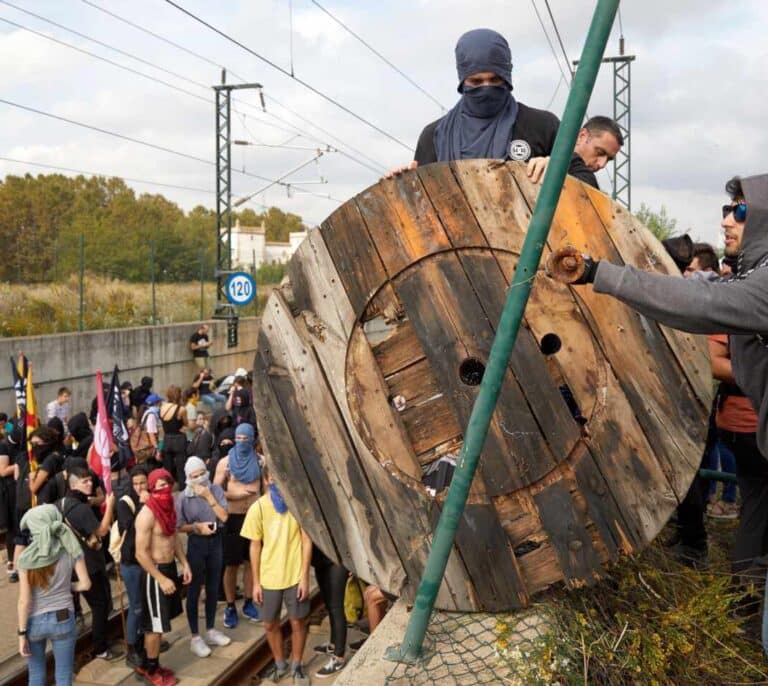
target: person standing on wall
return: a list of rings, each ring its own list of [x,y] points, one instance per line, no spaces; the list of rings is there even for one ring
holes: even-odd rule
[[[189,339],[189,343],[195,363],[199,369],[207,368],[209,355],[208,349],[211,344],[209,336],[209,328],[206,324],[201,324],[196,331]]]

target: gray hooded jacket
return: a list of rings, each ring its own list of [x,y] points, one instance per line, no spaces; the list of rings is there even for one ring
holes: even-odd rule
[[[733,372],[737,384],[752,402],[758,414],[757,442],[763,456],[768,459],[768,174],[742,178],[741,182],[748,208],[736,278],[707,282],[645,272],[630,266],[618,266],[602,261],[598,265],[594,285],[595,291],[611,294],[642,314],[673,328],[700,334],[728,334]]]

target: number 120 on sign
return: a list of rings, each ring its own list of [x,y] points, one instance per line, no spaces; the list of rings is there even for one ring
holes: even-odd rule
[[[226,291],[228,299],[232,304],[239,305],[246,305],[252,302],[256,295],[256,284],[252,276],[245,272],[236,272],[228,278],[226,286]]]

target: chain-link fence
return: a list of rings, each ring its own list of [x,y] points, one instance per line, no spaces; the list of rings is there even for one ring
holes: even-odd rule
[[[635,684],[687,686],[768,683],[768,668],[760,642],[761,604],[766,570],[751,568],[734,577],[727,551],[735,530],[734,522],[710,524],[709,558],[686,558],[657,542],[639,556],[619,563],[603,581],[591,588],[551,590],[533,606],[521,612],[501,615],[434,612],[427,632],[424,659],[416,664],[396,663],[387,680],[388,686],[507,684],[511,686],[569,686],[573,684],[616,686]]]

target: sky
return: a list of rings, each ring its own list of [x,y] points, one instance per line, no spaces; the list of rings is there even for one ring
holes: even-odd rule
[[[562,115],[567,95],[563,58],[543,0],[396,0],[377,3],[299,0],[175,0],[178,4],[265,58],[260,59],[188,16],[165,0],[0,0],[0,107],[0,159],[0,175],[55,172],[32,163],[125,177],[137,193],[161,193],[186,209],[215,205],[214,86],[226,67],[228,83],[260,83],[266,110],[256,90],[241,90],[233,96],[232,137],[252,144],[233,148],[233,200],[254,195],[242,205],[260,211],[264,203],[301,215],[308,224],[318,224],[343,202],[376,182],[383,170],[409,162],[420,130],[458,99],[453,49],[458,36],[471,28],[490,27],[506,36],[512,49],[514,93],[521,102]],[[767,53],[768,3],[760,0],[643,0],[622,3],[621,19],[627,54],[633,54],[631,103],[632,205],[666,209],[681,229],[717,245],[724,183],[730,176],[763,172],[768,163]],[[595,4],[587,0],[549,0],[569,60],[579,57]],[[587,112],[612,115],[612,71],[604,65]],[[135,139],[126,140],[11,105],[7,101]],[[321,9],[329,11],[408,77],[396,72]],[[372,127],[300,84],[299,79],[355,113]],[[556,51],[551,51],[533,7],[537,6]],[[618,21],[606,53],[618,54]],[[612,189],[607,171],[598,176],[603,191]],[[291,183],[260,190],[270,183],[252,175]],[[178,48],[140,30],[137,26],[175,43]],[[295,80],[267,63],[294,74]]]

